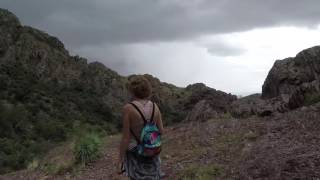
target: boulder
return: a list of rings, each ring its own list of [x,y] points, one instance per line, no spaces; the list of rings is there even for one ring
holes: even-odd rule
[[[205,121],[212,118],[216,118],[218,117],[218,113],[211,105],[207,100],[201,100],[195,105],[191,112],[187,115],[186,120],[187,121],[199,121],[197,122]]]
[[[231,106],[231,110],[230,111],[232,116],[239,118],[246,118],[253,115],[264,117],[262,116],[269,116],[274,114],[283,112],[287,111],[287,109],[286,104],[277,98],[274,98],[266,100],[261,98],[261,94],[254,94],[249,96],[241,98],[236,101],[233,102]]]

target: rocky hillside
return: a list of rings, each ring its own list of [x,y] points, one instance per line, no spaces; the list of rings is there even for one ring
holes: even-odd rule
[[[125,87],[127,77],[122,76],[98,62],[88,63],[86,59],[78,56],[71,56],[64,46],[62,42],[42,31],[21,24],[15,15],[4,9],[0,9],[0,148],[0,174],[25,167],[31,160],[44,153],[56,143],[64,141],[70,137],[74,132],[80,130],[107,133],[113,133],[117,132],[121,122],[120,117],[121,106],[129,100],[128,93]],[[192,85],[186,88],[182,88],[163,82],[150,75],[144,75],[149,79],[153,86],[152,100],[158,103],[163,113],[165,123],[170,124],[183,121],[195,104],[204,99],[213,98],[218,101],[212,105],[212,109],[219,113],[226,112],[231,102],[236,99],[235,96],[202,85]]]
[[[247,119],[227,118],[218,118],[208,119],[204,122],[189,122],[177,124],[166,128],[162,154],[162,169],[167,175],[167,179],[172,179],[183,180],[187,179],[198,180],[208,180],[217,179],[221,180],[240,179],[270,179],[274,180],[293,179],[320,179],[320,134],[317,132],[320,127],[320,102],[309,107],[301,108],[272,117],[251,117]],[[43,179],[50,180],[73,179],[77,180],[98,179],[123,180],[127,179],[116,174],[115,164],[117,161],[117,148],[120,140],[120,136],[111,136],[107,138],[107,143],[103,150],[103,155],[97,160],[78,171],[69,171],[55,175],[49,174],[44,171],[38,170],[26,170],[6,175],[0,177],[6,180]]]

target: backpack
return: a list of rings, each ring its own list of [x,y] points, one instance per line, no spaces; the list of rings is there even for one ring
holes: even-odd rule
[[[141,131],[140,138],[136,137],[130,127],[130,131],[136,140],[138,144],[135,151],[138,155],[145,157],[153,157],[157,155],[161,152],[161,135],[157,126],[153,119],[154,115],[155,104],[153,102],[153,106],[151,118],[149,122],[147,122],[147,121],[143,114],[140,110],[134,103],[129,103],[137,110],[141,116],[144,122],[144,125]]]

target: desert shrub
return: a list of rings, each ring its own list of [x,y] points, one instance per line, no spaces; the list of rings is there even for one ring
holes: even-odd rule
[[[162,114],[162,118],[165,119],[164,124],[167,125],[171,125],[177,123],[178,123],[184,120],[186,116],[186,113],[183,112],[172,108],[164,104],[161,104],[160,102],[159,107],[160,109]]]
[[[81,163],[86,164],[94,160],[99,156],[102,144],[102,139],[98,134],[92,133],[87,133],[89,134],[84,135],[77,140],[75,146],[74,150],[75,156],[77,163]]]
[[[221,118],[228,119],[232,118],[232,116],[230,112],[226,112],[224,113],[223,113]]]
[[[10,137],[23,134],[26,130],[25,128],[29,125],[25,124],[28,122],[27,121],[28,114],[24,106],[20,104],[19,105],[15,105],[2,102],[0,105],[0,136],[3,137]]]
[[[35,128],[37,135],[46,140],[50,140],[56,142],[62,141],[66,139],[66,134],[65,123],[58,120],[48,115],[47,113],[41,111],[37,114],[36,119]]]
[[[313,93],[315,94],[310,94],[306,95],[304,102],[305,105],[310,105],[314,104],[318,102],[320,102],[320,93]]]

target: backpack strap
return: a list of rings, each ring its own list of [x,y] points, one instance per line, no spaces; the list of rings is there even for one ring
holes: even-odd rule
[[[153,106],[152,113],[151,117],[150,122],[154,122],[154,117],[155,105],[153,101]]]
[[[130,104],[133,105],[134,108],[138,111],[142,118],[144,122],[144,126],[147,122],[146,119],[142,112],[141,111],[135,104],[131,102]]]
[[[138,111],[142,118],[144,122],[144,126],[145,126],[147,122],[145,117],[141,111],[135,104],[131,102],[130,104]],[[130,127],[130,131],[131,133],[139,144],[141,144],[141,142],[139,138],[135,135],[131,128]],[[154,117],[155,105],[153,101],[153,106],[152,113],[151,117],[150,122],[153,122]]]
[[[131,133],[134,137],[138,143],[139,144],[141,144],[141,142],[139,138],[135,135],[131,128],[130,127],[130,131]]]
[[[130,104],[138,111],[144,122],[144,126],[145,126],[147,122],[143,114],[140,110],[135,104],[131,102],[132,103],[128,103]],[[138,144],[142,144],[141,143],[140,139],[136,136],[131,128],[130,127],[130,131],[131,133],[134,137],[138,143]]]

